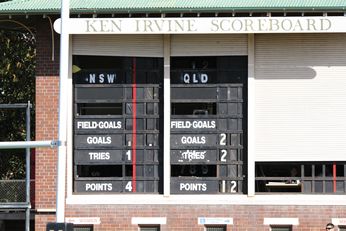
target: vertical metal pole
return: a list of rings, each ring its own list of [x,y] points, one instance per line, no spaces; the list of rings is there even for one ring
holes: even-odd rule
[[[28,231],[30,230],[30,212],[31,208],[30,197],[30,154],[30,148],[26,148],[26,193],[26,200],[27,206],[26,211],[25,230]],[[30,111],[31,105],[29,100],[27,105],[26,112],[26,141],[30,141],[30,135],[31,131],[30,126]]]
[[[164,196],[170,196],[170,174],[171,176],[170,169],[170,127],[171,110],[170,87],[170,44],[170,35],[168,34],[163,35],[164,43],[164,83],[163,85],[164,99],[164,150],[163,154],[164,164],[163,170],[164,168]]]
[[[248,34],[248,110],[247,114],[248,118],[248,162],[248,178],[247,176],[248,184],[248,196],[255,196],[255,98],[255,41],[255,34]]]
[[[61,20],[60,55],[60,71],[59,94],[59,109],[58,132],[58,136],[59,142],[58,152],[57,175],[56,205],[56,223],[65,223],[65,198],[66,162],[67,156],[66,158],[67,150],[66,146],[67,140],[67,110],[66,106],[68,101],[67,94],[63,91],[67,89],[68,84],[68,80],[69,54],[69,35],[68,31],[69,7],[69,0],[61,0]]]

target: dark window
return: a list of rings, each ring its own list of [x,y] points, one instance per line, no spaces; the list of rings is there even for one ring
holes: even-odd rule
[[[197,103],[172,103],[171,114],[174,115],[215,115],[216,113],[216,103],[201,103],[195,102]]]
[[[346,231],[346,226],[338,226],[338,230],[341,231]]]
[[[223,225],[216,225],[214,226],[206,226],[206,231],[226,231],[227,229],[227,227]]]
[[[93,226],[78,226],[74,225],[73,230],[74,231],[93,231]]]
[[[346,176],[345,169],[346,163],[342,162],[295,162],[297,163],[289,162],[256,162],[256,192],[293,192],[322,194],[341,193],[346,193]]]
[[[292,231],[292,227],[290,226],[271,226],[271,231]]]
[[[160,226],[158,225],[156,226],[140,226],[140,231],[160,231]]]

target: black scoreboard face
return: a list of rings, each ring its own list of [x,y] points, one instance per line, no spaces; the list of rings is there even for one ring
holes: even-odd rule
[[[136,192],[143,193],[162,193],[162,138],[158,135],[162,133],[162,98],[163,60],[159,58],[100,57],[82,56],[74,56],[74,69],[78,71],[73,74],[74,90],[74,193],[132,193]]]
[[[245,184],[244,151],[244,142],[245,138],[243,130],[244,126],[244,104],[245,100],[244,87],[247,77],[247,57],[176,57],[171,59],[171,122],[170,126],[171,132],[171,194],[196,194],[237,193],[243,193]]]
[[[171,57],[171,90],[170,153],[163,154],[163,58],[104,57],[96,56],[74,56],[74,70],[78,70],[73,74],[74,90],[74,193],[163,193],[163,159],[170,155],[171,174],[170,178],[172,194],[193,194],[244,193],[245,189],[246,155],[244,149],[246,138],[244,131],[246,124],[244,113],[246,100],[247,58],[243,56],[221,57]]]

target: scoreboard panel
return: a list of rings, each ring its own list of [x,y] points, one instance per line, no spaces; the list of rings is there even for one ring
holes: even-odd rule
[[[73,75],[74,91],[73,150],[74,172],[74,193],[163,193],[163,157],[170,155],[170,182],[172,194],[197,194],[244,193],[246,189],[246,132],[246,97],[247,57],[171,57],[171,89],[170,152],[163,154],[163,62],[163,58],[95,57],[88,57],[84,63],[84,56],[76,56],[81,70]],[[95,59],[95,63],[89,61]]]
[[[162,92],[162,65],[162,59],[156,58],[132,58],[124,57],[116,59],[118,69],[104,69],[103,62],[99,61],[99,68],[89,69],[84,67],[80,72],[73,74],[74,86],[74,193],[160,193],[162,189],[162,137],[159,136],[162,122],[161,116],[162,112]],[[95,60],[100,59],[107,63],[111,60],[104,57],[95,57]],[[84,57],[76,57],[82,60]],[[88,66],[90,62],[83,65]]]
[[[172,59],[171,80],[171,122],[170,126],[171,132],[171,194],[206,194],[229,193],[243,193],[245,184],[244,147],[244,102],[244,86],[247,76],[247,72],[237,71],[240,66],[236,67],[230,62],[236,58],[220,57],[178,57]],[[244,57],[239,57],[244,60],[241,68],[246,68],[247,64]],[[189,68],[187,63],[192,63]],[[237,65],[241,63],[238,59]]]

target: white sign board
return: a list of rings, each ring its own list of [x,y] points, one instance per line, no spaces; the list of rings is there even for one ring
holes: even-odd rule
[[[346,17],[245,17],[220,17],[206,18],[201,18],[71,18],[66,22],[67,29],[69,34],[223,34],[246,33],[333,33],[338,32],[342,33],[346,32]],[[61,19],[57,19],[54,24],[54,28],[56,32],[60,33],[60,25]]]
[[[335,225],[342,226],[346,226],[346,218],[332,218],[332,223]]]
[[[95,224],[100,224],[101,222],[100,217],[66,217],[65,220],[67,223],[80,224],[84,225]]]
[[[203,225],[214,225],[218,224],[231,225],[233,224],[233,218],[221,217],[198,217],[198,224]]]

